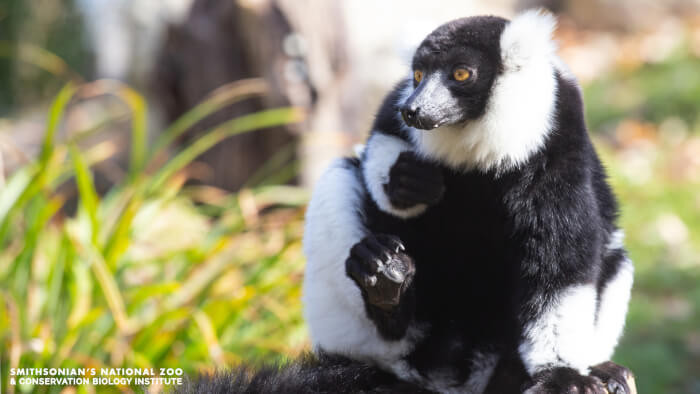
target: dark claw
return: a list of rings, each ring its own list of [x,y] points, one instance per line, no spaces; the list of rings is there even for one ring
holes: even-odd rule
[[[403,252],[406,250],[404,246],[400,240],[396,237],[391,235],[381,234],[375,235],[376,241],[383,245],[384,245],[395,253]]]

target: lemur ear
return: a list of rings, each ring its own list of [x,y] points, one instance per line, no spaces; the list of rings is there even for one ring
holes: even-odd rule
[[[556,52],[556,45],[552,38],[552,34],[556,27],[556,19],[549,11],[541,10],[529,10],[516,16],[505,27],[500,40],[502,60],[506,70],[516,71],[532,63],[538,63],[538,59],[547,61]]]

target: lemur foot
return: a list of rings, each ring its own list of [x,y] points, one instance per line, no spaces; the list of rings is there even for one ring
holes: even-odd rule
[[[391,168],[389,174],[389,182],[383,186],[392,205],[400,209],[406,209],[421,204],[433,205],[441,199],[445,189],[442,172],[440,168],[432,164],[419,159],[413,152],[407,151],[401,153],[394,164]]]
[[[346,261],[346,274],[354,280],[363,292],[368,303],[385,310],[389,310],[398,305],[402,295],[411,283],[415,270],[413,260],[404,252],[405,248],[398,238],[388,235],[369,235],[351,248],[349,257]]]
[[[632,373],[629,369],[609,361],[605,362],[591,367],[589,374],[601,380],[608,393],[613,394],[636,394],[636,387],[634,383],[634,377]]]
[[[534,375],[533,380],[534,384],[525,391],[526,394],[609,394],[601,380],[594,376],[586,376],[579,374],[575,369],[564,367],[557,367],[551,369],[545,370]]]

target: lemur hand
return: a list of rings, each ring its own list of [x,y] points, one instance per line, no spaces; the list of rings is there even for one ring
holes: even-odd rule
[[[398,305],[403,294],[411,283],[415,270],[413,260],[404,252],[405,248],[397,237],[386,235],[369,235],[351,248],[349,257],[346,261],[346,274],[355,281],[362,291],[367,302],[382,309],[389,310]]]
[[[421,204],[433,205],[439,201],[442,197],[445,189],[442,171],[439,167],[420,159],[412,152],[407,151],[401,153],[390,170],[388,183],[384,185],[384,189],[390,201],[396,208],[405,209]]]
[[[606,388],[609,394],[636,394],[636,387],[634,381],[634,377],[631,371],[627,368],[609,361],[603,363],[590,367],[589,375],[594,376],[601,380]]]

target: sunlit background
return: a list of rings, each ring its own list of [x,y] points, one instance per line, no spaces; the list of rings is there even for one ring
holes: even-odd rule
[[[133,392],[140,387],[40,387],[8,385],[8,370],[17,367],[181,367],[189,374],[249,361],[279,360],[309,349],[299,300],[304,260],[300,249],[304,208],[312,184],[331,158],[349,153],[366,135],[378,103],[395,82],[407,75],[412,50],[436,25],[456,17],[487,13],[510,16],[522,8],[545,5],[558,15],[560,53],[583,85],[588,124],[622,207],[620,222],[637,272],[625,335],[613,360],[634,370],[640,393],[700,393],[700,75],[700,1],[572,0],[425,1],[317,0],[0,0],[0,392]]]

